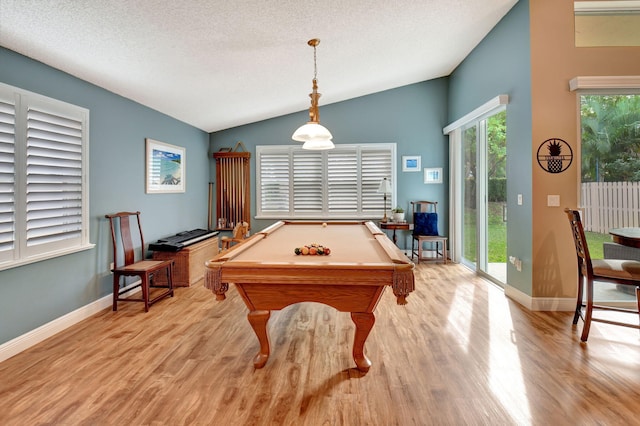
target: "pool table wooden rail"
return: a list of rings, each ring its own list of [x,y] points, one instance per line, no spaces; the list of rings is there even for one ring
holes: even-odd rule
[[[331,256],[295,256],[291,246],[291,260],[275,262],[269,259],[262,261],[251,260],[246,262],[235,260],[244,252],[264,239],[281,227],[287,225],[306,225],[318,222],[300,221],[279,221],[252,236],[223,253],[206,262],[207,269],[205,285],[215,293],[217,300],[224,300],[229,283],[292,284],[310,285],[319,284],[328,285],[332,284],[343,285],[379,285],[390,284],[398,300],[398,304],[406,304],[406,298],[414,288],[413,279],[413,270],[415,266],[388,238],[373,222],[351,222],[347,221],[325,222],[329,225],[351,225],[359,223],[364,224],[387,255],[391,263],[385,262],[341,261]]]

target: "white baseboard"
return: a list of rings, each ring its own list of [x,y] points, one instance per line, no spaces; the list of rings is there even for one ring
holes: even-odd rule
[[[548,297],[534,298],[509,285],[505,285],[504,290],[506,296],[522,305],[526,308],[532,311],[567,311],[571,312],[575,310],[576,298],[550,298]]]
[[[532,311],[564,311],[573,312],[576,308],[576,297],[565,298],[543,297],[534,298],[510,286],[507,285],[504,287],[505,295]],[[610,306],[631,309],[637,308],[634,301],[607,301],[606,304]]]
[[[0,345],[0,362],[12,357],[77,323],[99,312],[104,309],[112,306],[113,298],[111,293],[91,303],[53,320],[39,327]],[[127,286],[130,289],[140,283],[139,280]],[[128,297],[129,293],[122,294],[124,297]]]
[[[75,324],[112,305],[112,294],[104,297],[54,320],[5,343],[0,346],[0,362],[1,362],[29,348]]]

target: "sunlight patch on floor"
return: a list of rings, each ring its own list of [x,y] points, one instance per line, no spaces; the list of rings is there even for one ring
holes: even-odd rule
[[[490,357],[487,381],[495,396],[501,403],[504,409],[509,413],[516,424],[523,424],[531,422],[531,411],[523,376],[520,360],[517,336],[514,329],[509,309],[505,307],[504,292],[489,287],[488,292],[489,334],[490,349],[488,352]],[[509,388],[509,392],[504,391]]]
[[[449,315],[447,319],[446,331],[454,337],[466,354],[468,354],[471,328],[471,319],[473,311],[473,297],[474,285],[463,285],[461,284],[456,287],[456,292],[449,310]]]

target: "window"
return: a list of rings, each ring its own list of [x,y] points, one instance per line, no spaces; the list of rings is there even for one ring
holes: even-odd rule
[[[575,21],[574,19],[575,41],[575,47],[592,47],[631,46],[640,46],[640,1],[634,0],[609,0],[605,1],[574,1],[574,7]]]
[[[583,76],[570,80],[570,89],[577,92],[576,98],[579,103],[580,137],[579,153],[580,175],[580,205],[585,234],[592,258],[633,258],[637,255],[630,249],[626,251],[611,242],[610,228],[640,227],[640,176],[638,172],[640,165],[640,76]],[[597,283],[594,297],[601,303],[626,307],[635,307],[635,295],[614,286]]]
[[[581,206],[583,210],[583,222],[589,240],[592,232],[600,234],[603,241],[610,240],[609,229],[629,226],[636,227],[640,225],[638,217],[640,189],[640,94],[634,94],[629,91],[625,94],[580,93],[581,138],[580,151],[581,177]],[[602,244],[589,244],[592,257],[600,257]]]
[[[386,177],[395,182],[396,144],[360,144],[340,145],[331,150],[323,151],[304,150],[299,146],[288,145],[282,146],[257,146],[257,217],[262,218],[368,218],[382,216],[384,208],[384,196],[377,192],[381,180]],[[394,205],[393,198],[390,205]]]
[[[640,193],[640,175],[637,171],[640,164],[640,76],[589,76],[573,78],[570,82],[570,90],[578,92],[580,128],[580,157],[581,178],[580,205],[583,210],[583,222],[588,238],[596,237],[603,241],[609,241],[608,229],[612,228],[639,225],[638,214],[640,207],[638,200]],[[603,245],[599,243],[589,243],[592,258],[603,257]]]
[[[0,83],[0,270],[88,248],[88,218],[87,163],[89,110],[48,98]]]

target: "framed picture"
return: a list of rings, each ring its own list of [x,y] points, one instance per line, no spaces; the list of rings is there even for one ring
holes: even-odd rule
[[[186,158],[185,148],[168,144],[151,139],[146,138],[146,193],[178,193],[185,192],[186,183],[185,162]]]
[[[442,168],[425,168],[424,171],[424,183],[427,184],[437,184],[442,183]]]
[[[419,172],[421,168],[421,156],[402,156],[402,172]]]

